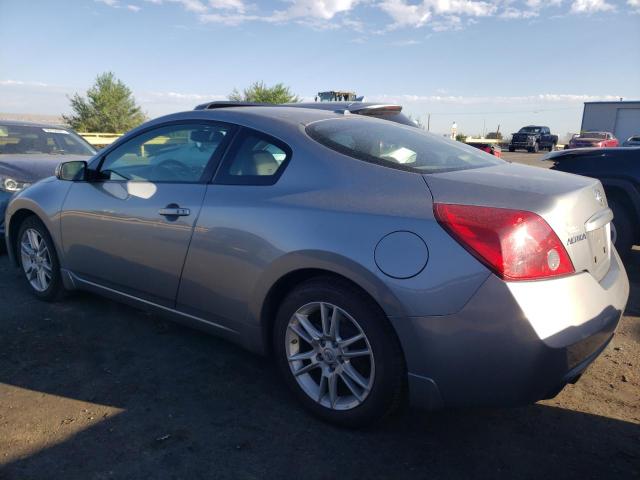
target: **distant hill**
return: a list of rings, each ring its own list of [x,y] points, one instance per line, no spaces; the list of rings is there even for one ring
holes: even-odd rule
[[[62,117],[54,115],[26,114],[8,113],[4,113],[0,112],[0,120],[12,120],[33,122],[37,123],[54,124],[64,124]]]

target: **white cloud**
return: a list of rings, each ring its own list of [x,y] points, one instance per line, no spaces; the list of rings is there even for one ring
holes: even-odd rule
[[[519,10],[513,7],[509,7],[502,12],[499,16],[506,19],[520,19],[533,18],[539,16],[538,12],[530,10]]]
[[[607,11],[614,10],[615,8],[612,4],[608,4],[606,0],[575,0],[571,6],[571,13],[591,13]]]
[[[391,17],[394,21],[395,26],[408,26],[419,27],[425,24],[430,18],[432,14],[424,4],[408,4],[403,0],[387,0],[380,3],[380,8]]]
[[[409,3],[405,0],[383,0],[377,5],[394,20],[394,27],[408,26],[421,27],[437,16],[447,17],[443,21],[435,22],[434,30],[439,31],[446,29],[442,25],[457,27],[462,23],[458,16],[482,17],[493,15],[497,9],[498,0],[493,2],[472,0],[423,0],[418,3]]]
[[[351,11],[361,0],[290,0],[291,6],[287,9],[274,12],[273,17],[277,19],[285,20],[289,19],[304,18],[327,20],[332,19],[336,14]]]
[[[366,101],[387,102],[394,103],[413,102],[468,105],[501,104],[509,105],[516,104],[579,104],[591,101],[618,101],[621,96],[613,95],[560,94],[544,94],[521,96],[466,96],[444,95],[413,95],[409,94],[393,95],[381,95],[366,96]]]
[[[9,79],[5,80],[0,80],[0,86],[22,86],[43,87],[49,87],[50,85],[44,82],[30,81],[14,80]]]
[[[428,24],[433,31],[457,30],[474,23],[482,17],[498,17],[511,20],[523,20],[540,16],[543,9],[551,7],[557,8],[564,5],[574,13],[589,13],[616,9],[607,0],[521,0],[280,0],[282,7],[267,7],[264,2],[251,3],[251,0],[144,0],[157,5],[168,4],[179,4],[187,11],[195,13],[201,22],[235,26],[249,22],[259,22],[275,24],[293,22],[317,29],[333,29],[342,28],[373,35],[404,27],[420,28]],[[384,30],[378,25],[372,25],[359,16],[372,7],[379,9],[390,17],[390,22]],[[639,0],[626,0],[630,7],[640,12]],[[115,6],[119,5],[117,0],[95,0]]]
[[[241,13],[246,10],[246,6],[242,0],[209,0],[209,4],[213,9],[230,10],[234,10]]]
[[[120,9],[124,9],[133,12],[139,12],[142,8],[136,5],[130,4],[122,5],[119,0],[94,0],[95,2],[100,3],[113,8]],[[162,0],[145,0],[150,2],[155,3]]]
[[[542,8],[552,6],[557,6],[561,4],[564,0],[526,0],[526,5],[531,8]]]

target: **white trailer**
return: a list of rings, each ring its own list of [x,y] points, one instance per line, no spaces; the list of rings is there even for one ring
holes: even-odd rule
[[[585,102],[581,127],[581,131],[600,131],[611,132],[617,137],[621,144],[630,137],[634,135],[640,135],[640,101],[605,101],[601,102]]]

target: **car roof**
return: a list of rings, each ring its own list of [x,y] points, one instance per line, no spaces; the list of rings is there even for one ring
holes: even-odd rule
[[[17,120],[6,120],[0,119],[0,125],[11,126],[26,126],[42,128],[59,128],[67,130],[71,130],[71,128],[67,126],[61,124],[47,123],[41,123],[25,121]]]
[[[374,110],[385,109],[397,111],[398,113],[402,111],[402,106],[397,104],[388,103],[353,101],[323,102],[295,102],[280,104],[274,104],[255,102],[217,101],[213,101],[197,105],[193,110],[207,110],[227,108],[250,107],[284,107],[305,108],[318,110],[337,111],[342,112],[346,110],[352,112],[361,112],[365,110]]]

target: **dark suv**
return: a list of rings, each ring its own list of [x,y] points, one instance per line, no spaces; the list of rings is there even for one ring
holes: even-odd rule
[[[522,127],[517,133],[512,134],[512,139],[509,145],[509,151],[513,152],[517,149],[525,149],[531,153],[536,153],[540,150],[546,150],[553,151],[558,143],[558,137],[550,133],[549,127],[543,126],[531,126]]]
[[[621,256],[628,255],[633,245],[640,244],[640,147],[615,147],[606,149],[598,148],[590,148],[559,151],[548,154],[542,159],[554,162],[552,169],[596,178],[601,181],[604,187],[609,206],[613,211],[612,236],[617,249]]]

